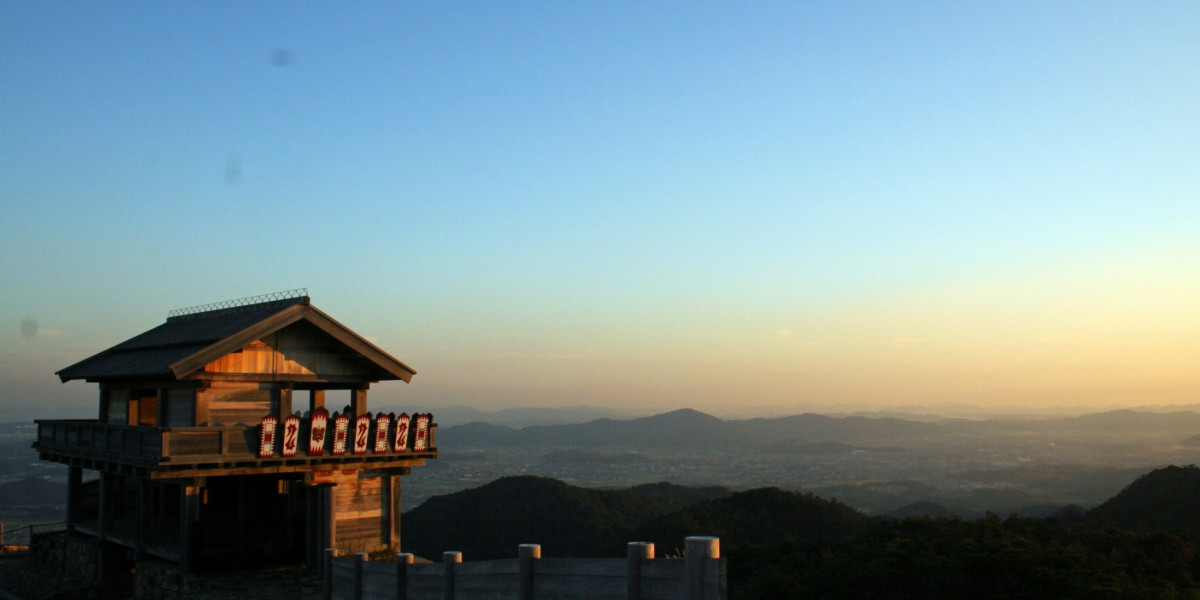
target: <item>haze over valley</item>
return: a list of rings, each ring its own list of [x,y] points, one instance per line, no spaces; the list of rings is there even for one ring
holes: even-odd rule
[[[1194,464],[1200,452],[1200,411],[1129,409],[1063,417],[972,419],[939,417],[934,415],[832,416],[809,413],[774,418],[722,419],[689,409],[645,417],[594,417],[612,410],[584,407],[554,410],[526,409],[488,413],[467,409],[449,412],[435,434],[442,455],[404,480],[405,510],[415,508],[428,498],[482,485],[504,476],[536,475],[594,489],[613,489],[660,482],[689,486],[718,486],[738,490],[772,486],[839,500],[868,515],[903,515],[913,512],[974,518],[986,513],[1046,516],[1070,505],[1088,508],[1106,501],[1143,473],[1165,466]],[[0,428],[4,466],[0,480],[0,517],[12,530],[24,523],[60,520],[65,493],[65,468],[39,461],[30,446],[36,428],[30,423],[9,423]],[[499,424],[463,420],[490,416]]]

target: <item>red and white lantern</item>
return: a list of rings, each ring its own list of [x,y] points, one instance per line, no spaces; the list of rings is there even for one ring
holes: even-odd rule
[[[416,415],[415,437],[413,443],[413,449],[416,453],[428,450],[428,431],[430,423],[432,419],[432,415],[428,413]]]
[[[269,458],[274,456],[274,448],[277,419],[273,415],[268,415],[262,418],[260,429],[260,446],[258,454],[260,458]]]
[[[342,455],[346,453],[349,423],[350,419],[348,415],[335,413],[334,422],[334,436],[332,452],[333,455]]]
[[[282,457],[294,457],[298,451],[299,443],[300,419],[297,415],[291,415],[283,420],[283,429],[281,453]]]
[[[329,415],[327,410],[323,408],[317,408],[312,413],[310,421],[310,428],[308,450],[308,456],[318,456],[324,454],[326,431]]]
[[[378,454],[387,452],[388,448],[388,434],[392,418],[391,414],[377,414],[375,422],[375,440],[373,449],[373,453]]]
[[[370,413],[366,413],[356,418],[352,454],[365,454],[367,450],[369,441],[370,427],[372,419]]]
[[[407,413],[402,413],[395,419],[395,434],[393,447],[393,451],[397,453],[408,452],[408,444],[410,417]]]

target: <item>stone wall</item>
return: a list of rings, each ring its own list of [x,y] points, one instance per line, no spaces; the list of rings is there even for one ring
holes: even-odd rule
[[[168,562],[148,559],[140,561],[136,564],[134,584],[134,598],[141,600],[171,600],[187,597],[189,592],[195,588],[197,583],[194,576],[182,574],[178,566]]]
[[[69,536],[66,531],[43,532],[31,535],[30,550],[34,560],[40,564],[57,566],[69,579],[94,580],[97,571],[98,551],[96,542],[93,538]]]

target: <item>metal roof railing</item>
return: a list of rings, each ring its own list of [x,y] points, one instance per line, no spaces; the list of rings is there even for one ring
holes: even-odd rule
[[[307,298],[308,294],[307,288],[299,288],[288,290],[200,305],[170,310],[168,314],[168,319],[177,317],[228,309],[271,302]]]

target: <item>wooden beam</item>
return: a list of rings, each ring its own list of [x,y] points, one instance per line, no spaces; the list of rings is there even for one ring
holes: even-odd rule
[[[292,406],[292,389],[287,385],[271,389],[271,394],[272,412],[278,416],[280,423],[285,418],[291,415],[293,411]]]
[[[197,566],[196,559],[198,555],[196,535],[202,496],[202,488],[198,480],[184,481],[180,491],[179,553],[181,570],[186,574],[193,573]]]
[[[155,418],[155,426],[160,427],[166,426],[168,411],[168,389],[163,387],[157,387],[156,413]]]
[[[383,514],[386,515],[384,537],[387,541],[390,554],[399,552],[401,545],[401,516],[402,512],[401,493],[401,475],[386,473],[382,475],[382,488]]]
[[[153,503],[153,485],[150,480],[139,477],[135,479],[136,495],[135,534],[134,544],[138,559],[146,552],[146,540],[150,527],[150,521]]]
[[[351,409],[352,415],[356,418],[367,413],[368,412],[367,403],[367,389],[365,388],[351,390]]]
[[[82,468],[77,466],[69,466],[67,486],[68,492],[67,515],[67,522],[66,526],[68,534],[74,533],[75,524],[80,516],[82,477]]]

